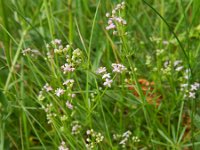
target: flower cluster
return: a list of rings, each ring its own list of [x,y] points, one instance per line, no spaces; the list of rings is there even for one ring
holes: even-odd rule
[[[164,68],[163,68],[160,70],[164,73],[162,74],[170,75],[171,73],[172,67],[173,65],[173,69],[177,72],[179,72],[185,68],[181,65],[182,63],[182,61],[180,60],[173,61],[175,62],[173,64],[171,61],[167,60],[164,62]]]
[[[62,84],[65,85],[67,86],[67,89],[71,89],[73,87],[74,81],[73,79],[69,79],[67,80]]]
[[[132,139],[131,136],[132,134],[132,132],[128,130],[129,131],[124,132],[121,136],[121,134],[115,134],[113,135],[113,139],[117,141],[120,140],[119,145],[122,145],[122,148],[125,148],[128,144],[129,138],[130,140],[130,137],[132,140],[131,144],[132,143],[140,142],[140,140],[137,136],[133,136]]]
[[[190,69],[186,69],[184,72],[184,79],[188,80],[190,78],[191,74],[191,70]]]
[[[101,75],[103,80],[104,80],[103,86],[104,85],[106,87],[111,87],[111,85],[113,81],[111,78],[111,77],[110,73],[107,73],[107,69],[105,67],[101,67],[97,69],[96,73]],[[113,70],[111,71],[114,73],[120,73],[120,74],[126,71],[127,69],[124,65],[117,63],[112,63],[112,65],[111,65]]]
[[[125,148],[127,142],[132,133],[132,132],[128,130],[128,132],[127,130],[124,134],[123,132],[122,139],[119,144],[122,145],[123,148]]]
[[[55,95],[59,97],[64,94],[65,90],[61,89],[62,88],[57,88],[55,91]]]
[[[120,10],[124,9],[125,7],[125,2],[122,2],[122,3],[115,5],[117,6],[113,9],[111,15],[110,13],[106,13],[106,17],[108,17],[108,27],[107,25],[106,30],[114,30],[113,33],[114,35],[118,33],[117,32],[115,29],[117,28],[117,25],[125,25],[127,24],[126,20],[121,17],[120,14]]]
[[[69,148],[67,147],[65,142],[63,140],[58,148],[58,150],[69,150]]]
[[[70,45],[63,46],[62,43],[63,42],[59,39],[55,39],[53,40],[48,44],[46,44],[46,47],[49,49],[53,49],[54,53],[64,53],[68,51],[69,51],[70,47]]]
[[[99,67],[96,72],[98,74],[102,74],[106,73],[106,67]]]
[[[73,105],[70,101],[71,101],[72,101],[73,97],[74,99],[76,95],[75,93],[72,93],[72,89],[74,84],[74,79],[67,79],[67,80],[63,82],[63,85],[67,87],[68,98],[71,100],[69,101],[69,100],[66,101],[66,106],[70,109],[72,110],[73,109]]]
[[[48,103],[45,107],[44,104],[42,107],[45,111],[47,115],[48,124],[52,123],[52,119],[56,117],[57,116],[56,113],[53,112],[53,105],[51,102],[49,105]]]
[[[87,130],[86,135],[87,133],[88,138],[87,136],[86,143],[87,143],[86,146],[88,149],[93,149],[94,148],[96,144],[98,144],[103,141],[104,137],[101,133],[99,133],[95,132],[92,128],[91,130]]]
[[[59,39],[55,39],[51,41],[51,44],[54,45],[61,45],[61,42],[63,42]],[[48,48],[48,43],[47,46]]]
[[[46,83],[43,88],[46,92],[49,92],[53,90],[53,88],[47,83]]]
[[[118,73],[122,73],[128,69],[124,66],[125,65],[114,63],[112,65],[113,68],[113,72]]]
[[[182,61],[181,60],[177,60],[175,61],[174,62],[174,67],[175,71],[179,72],[180,71],[184,68],[181,64],[182,64]]]
[[[78,48],[76,49],[72,52],[71,62],[72,61],[75,65],[76,63],[76,65],[81,63],[82,61],[82,51]]]
[[[149,67],[151,66],[152,59],[150,55],[146,55],[146,60],[145,64]]]
[[[75,71],[75,67],[82,62],[82,51],[80,49],[76,49],[72,52],[72,56],[68,55],[66,55],[66,62],[65,64],[61,66],[61,70],[62,69],[64,74],[68,73],[66,72],[71,72]]]
[[[106,87],[111,87],[111,85],[113,81],[114,80],[110,79],[111,77],[109,72],[108,74],[105,67],[101,67],[97,69],[96,73],[102,75],[102,78],[104,81],[103,85]]]
[[[196,97],[196,93],[197,91],[200,87],[200,83],[196,82],[194,82],[194,83],[189,86],[190,85],[186,84],[181,84],[181,91],[182,91],[185,93],[184,97],[187,97],[191,99],[195,99]],[[187,90],[188,88],[189,87],[189,90]]]
[[[53,91],[53,89],[47,82],[43,87],[41,91],[39,91],[38,100],[41,101],[45,99],[44,94],[44,92],[48,92],[46,93]]]
[[[67,117],[69,116],[63,115],[60,117],[61,121],[65,121],[69,118]]]
[[[41,55],[41,54],[38,50],[29,48],[25,48],[27,49],[22,50],[22,53],[24,56],[29,55],[33,57],[36,56]]]
[[[159,56],[164,53],[164,49],[157,49],[156,52],[156,56]]]
[[[89,101],[90,99],[93,103],[95,101],[95,97],[97,94],[97,92],[95,91],[93,92],[91,92],[90,94]]]
[[[136,143],[136,142],[140,142],[140,140],[137,136],[133,136],[132,139],[132,141]]]
[[[71,63],[65,63],[65,64],[61,66],[61,70],[62,69],[64,74],[66,74],[68,72],[73,72],[75,69],[74,65]]]
[[[170,61],[168,60],[167,59],[164,63],[164,67],[162,69],[161,67],[161,72],[165,75],[171,75],[171,73],[172,67],[170,66],[172,66]]]
[[[71,131],[73,135],[75,135],[79,134],[81,130],[81,126],[78,121],[74,121],[74,123],[73,121],[71,125],[72,127],[72,131]]]

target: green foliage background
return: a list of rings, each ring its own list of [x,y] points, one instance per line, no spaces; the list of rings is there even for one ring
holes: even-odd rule
[[[111,32],[105,30],[107,23],[106,12],[110,12],[113,7],[121,1],[113,0],[4,0],[0,0],[0,150],[13,149],[57,149],[60,143],[63,138],[67,141],[71,149],[85,149],[85,137],[84,132],[89,128],[93,128],[103,133],[105,137],[105,143],[95,149],[121,149],[120,145],[112,142],[111,138],[113,133],[122,133],[130,129],[134,135],[140,137],[141,141],[138,145],[130,145],[126,149],[183,149],[187,147],[198,150],[200,142],[199,117],[200,112],[199,105],[199,96],[193,101],[188,101],[184,102],[177,94],[177,88],[179,83],[175,75],[166,80],[162,81],[162,74],[153,72],[154,67],[162,67],[161,64],[166,57],[174,61],[179,59],[183,60],[183,65],[192,69],[191,83],[200,80],[200,73],[199,69],[200,65],[200,18],[200,0],[126,0],[126,8],[123,15],[127,22],[125,29],[128,33],[124,41],[128,47],[126,52],[120,52],[123,48],[122,41],[117,37],[113,36]],[[79,48],[83,51],[85,56],[90,56],[89,63],[86,59],[76,74],[76,81],[80,82],[79,92],[83,94],[80,97],[76,119],[80,121],[83,127],[82,136],[74,138],[71,134],[69,130],[64,133],[59,132],[46,123],[46,114],[41,108],[37,100],[38,93],[46,82],[51,81],[51,85],[59,85],[63,76],[58,66],[53,72],[51,64],[46,61],[45,56],[47,52],[45,45],[55,38],[62,39],[64,44],[72,44],[74,48]],[[95,87],[94,82],[96,77],[94,74],[95,70],[100,66],[110,67],[112,63],[118,60],[125,65],[130,65],[126,59],[128,57],[131,63],[138,69],[137,78],[145,78],[156,83],[156,90],[160,92],[163,96],[162,106],[158,109],[153,106],[146,103],[139,103],[137,99],[127,89],[118,87],[116,82],[113,89],[107,91],[105,95],[93,110],[87,109],[85,102],[87,98],[89,90]],[[191,126],[190,137],[182,140],[185,129],[181,117],[184,112],[188,112],[192,121]],[[44,57],[25,57],[20,53],[27,47],[39,50]],[[155,37],[159,38],[163,41],[169,41],[174,44],[168,46],[151,41],[149,37]],[[165,49],[165,55],[157,61],[156,54],[156,49]],[[150,55],[154,60],[149,69],[145,64],[147,55]],[[63,60],[59,60],[58,65],[62,64]],[[126,77],[121,77],[120,81]],[[50,97],[47,101],[51,101]]]

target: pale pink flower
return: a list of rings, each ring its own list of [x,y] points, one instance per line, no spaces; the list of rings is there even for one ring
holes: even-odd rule
[[[47,83],[46,83],[43,88],[47,91],[46,92],[52,91],[54,89]]]
[[[56,39],[51,42],[51,43],[56,45],[60,45],[61,44],[61,40],[60,39]]]
[[[122,72],[127,70],[127,69],[124,65],[120,64],[113,63],[112,65],[113,69],[113,72],[119,73],[123,73]]]
[[[64,94],[65,91],[63,89],[59,88],[58,87],[55,91],[55,94],[59,97]]]
[[[69,109],[73,109],[73,105],[68,101],[67,100],[66,105]]]
[[[106,27],[106,30],[110,30],[116,28],[116,26],[112,23],[110,24]]]
[[[75,69],[72,64],[65,63],[62,67],[61,65],[61,69],[63,69],[64,74],[68,72],[73,72]]]
[[[113,24],[113,23],[112,19],[109,19],[108,22],[108,24]]]

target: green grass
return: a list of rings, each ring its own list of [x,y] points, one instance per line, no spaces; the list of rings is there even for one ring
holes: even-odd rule
[[[193,99],[188,97],[191,87],[196,82],[200,82],[200,42],[200,23],[199,19],[200,13],[200,0],[194,0],[126,0],[124,9],[117,14],[128,22],[125,26],[116,23],[117,35],[113,35],[112,30],[106,30],[108,18],[106,16],[107,12],[111,13],[112,9],[122,1],[116,0],[23,0],[12,1],[0,0],[0,150],[58,149],[63,140],[70,150],[86,149],[86,143],[93,143],[95,149],[108,149],[115,150],[120,149],[173,150],[191,149],[198,150],[200,146],[200,104],[199,91],[197,90]],[[81,63],[75,65],[76,71],[64,74],[61,67],[66,61],[66,54],[72,56],[76,48],[81,50]],[[61,39],[63,46],[70,44],[69,52],[55,53],[53,47],[47,48],[46,45],[55,39]],[[102,76],[95,71],[101,66],[106,67],[113,81],[110,87],[104,87]],[[128,69],[120,75],[112,72],[112,63],[121,63]],[[90,128],[104,137],[102,142],[95,143],[97,137],[85,134]],[[144,86],[140,83],[141,78],[154,83],[153,87],[149,87],[144,91]],[[52,87],[54,91],[39,93],[47,82]],[[67,79],[74,79],[73,88],[68,88],[62,84]],[[125,137],[121,136],[127,131],[132,131],[124,146],[120,143]],[[66,90],[65,94],[59,97],[55,95],[55,90],[60,87]],[[177,66],[184,66],[179,72],[174,64],[177,60],[183,61]],[[29,47],[34,50],[24,56],[21,52]],[[72,134],[72,128],[76,125],[80,125],[77,130],[77,134]],[[69,109],[65,104],[67,100],[73,104],[73,109]],[[50,102],[52,106],[47,114],[44,109]],[[189,84],[182,92],[180,86],[185,83]],[[71,98],[68,94],[76,94],[76,98]],[[135,141],[131,138],[138,137],[140,141]],[[155,103],[160,95],[160,102]],[[52,59],[46,54],[51,53]],[[169,65],[164,66],[168,60]],[[185,72],[188,68],[191,72]],[[190,76],[186,80],[184,76]],[[113,135],[118,136],[116,140]],[[57,116],[47,116],[51,114]],[[88,137],[91,141],[87,142]]]

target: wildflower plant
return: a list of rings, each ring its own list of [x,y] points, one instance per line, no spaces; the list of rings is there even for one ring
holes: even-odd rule
[[[200,83],[199,62],[199,24],[195,19],[199,14],[196,7],[190,7],[199,5],[196,0],[191,2],[185,1],[178,2],[172,1],[163,1],[159,3],[150,4],[146,1],[121,1],[117,3],[109,1],[83,1],[79,2],[70,0],[65,3],[61,1],[39,1],[22,0],[19,6],[18,1],[0,2],[1,11],[0,16],[0,27],[2,34],[0,38],[0,49],[4,50],[0,58],[0,111],[0,149],[38,149],[79,150],[132,149],[199,149],[199,120],[200,116],[199,107],[199,95]],[[185,25],[190,22],[190,29]]]
[[[108,17],[108,22],[107,20],[108,26],[107,25],[106,30],[113,30],[113,35],[117,35],[118,34],[118,30],[120,26],[123,26],[127,24],[127,21],[121,17],[121,10],[125,9],[125,3],[124,1],[116,5],[112,11],[110,12],[112,13],[107,12],[109,13],[106,13],[106,17]]]

